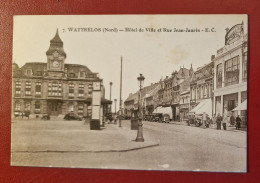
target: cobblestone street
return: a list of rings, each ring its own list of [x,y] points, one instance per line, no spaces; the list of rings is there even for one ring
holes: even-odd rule
[[[98,131],[89,131],[89,125],[84,125],[84,121],[65,121],[61,120],[47,121],[40,121],[24,120],[19,122],[14,120],[12,124],[12,143],[12,161],[12,165],[17,166],[33,166],[56,167],[102,168],[141,169],[181,170],[208,171],[246,171],[246,132],[242,131],[218,131],[214,129],[206,129],[190,126],[149,122],[145,122],[143,127],[145,143],[130,141],[135,139],[136,135],[136,130],[130,130],[130,121],[126,120],[122,122],[122,129],[113,124],[106,124],[102,130]],[[125,148],[121,151],[113,148]]]

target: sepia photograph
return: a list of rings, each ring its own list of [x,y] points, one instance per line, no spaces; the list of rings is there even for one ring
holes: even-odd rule
[[[248,16],[244,14],[235,14],[215,15],[210,15],[17,15],[13,16],[12,92],[11,141],[11,166],[48,167],[103,169],[151,170],[178,171],[229,172],[247,172],[247,142],[248,54]]]

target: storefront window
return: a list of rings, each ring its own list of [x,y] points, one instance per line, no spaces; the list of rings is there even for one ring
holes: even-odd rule
[[[224,96],[223,100],[224,104],[223,108],[224,110],[223,109],[224,114],[228,114],[228,112],[232,111],[234,108],[238,106],[238,93],[233,93],[235,94],[224,95],[223,98]]]
[[[237,56],[225,62],[225,86],[227,86],[239,83],[239,56]]]
[[[218,64],[220,65],[217,65],[217,74],[216,72],[217,76],[216,74],[217,79],[216,80],[216,84],[217,86],[215,87],[220,88],[222,87],[222,64]]]

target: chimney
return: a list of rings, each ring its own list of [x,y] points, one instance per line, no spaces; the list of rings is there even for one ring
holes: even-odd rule
[[[215,55],[211,55],[211,62],[215,57]]]

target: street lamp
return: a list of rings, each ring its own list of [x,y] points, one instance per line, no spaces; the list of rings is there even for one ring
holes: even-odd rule
[[[141,92],[143,85],[145,77],[144,77],[141,73],[139,77],[137,77],[137,78],[140,89],[139,91],[138,102],[138,119],[139,117],[138,123],[138,127],[137,136],[135,141],[138,142],[144,142],[142,127],[143,126],[142,121],[142,112],[140,100],[141,100]]]
[[[112,84],[114,83],[110,82],[109,85],[110,83],[110,100],[111,102],[111,98]],[[110,111],[109,111],[111,114],[112,110],[112,104],[110,104]]]
[[[115,105],[115,124],[117,124],[116,113],[116,105],[117,99],[114,99]]]
[[[109,85],[110,83],[110,100],[111,102],[111,97],[112,85],[114,83],[110,82]]]

